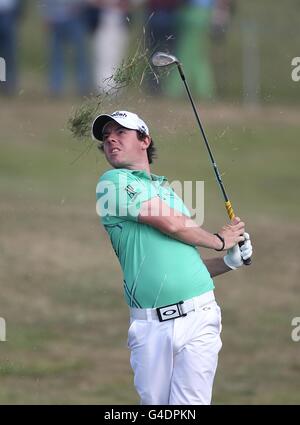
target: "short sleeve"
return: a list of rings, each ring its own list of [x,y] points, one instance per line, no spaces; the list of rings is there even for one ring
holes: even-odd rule
[[[131,171],[114,169],[104,173],[100,178],[96,189],[97,213],[101,218],[102,224],[113,224],[124,221],[137,221],[142,203],[156,196],[157,192],[154,186],[150,184],[146,184],[143,180],[136,176]]]

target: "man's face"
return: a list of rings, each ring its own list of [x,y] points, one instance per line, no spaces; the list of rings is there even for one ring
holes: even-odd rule
[[[115,168],[121,168],[134,167],[134,165],[139,163],[144,156],[145,148],[143,148],[143,141],[138,139],[136,130],[131,130],[121,126],[121,125],[114,121],[110,121],[105,126],[103,130],[103,148],[107,161]]]

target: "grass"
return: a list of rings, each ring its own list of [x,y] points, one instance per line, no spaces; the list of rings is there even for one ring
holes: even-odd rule
[[[0,373],[1,377],[0,404],[19,404],[133,404],[138,402],[133,386],[126,340],[128,316],[121,289],[122,275],[106,234],[99,224],[95,211],[95,185],[99,174],[107,168],[103,157],[94,147],[74,162],[86,147],[73,140],[65,126],[74,102],[40,102],[18,98],[2,111],[3,118],[0,163],[0,233],[0,273],[1,291],[0,316],[7,320],[7,341],[0,343]],[[281,108],[280,121],[278,109],[266,108],[256,111],[246,110],[230,105],[216,104],[200,108],[204,124],[233,203],[239,215],[246,219],[253,239],[255,254],[252,266],[216,279],[216,295],[223,310],[223,343],[214,390],[214,403],[277,404],[299,403],[298,380],[299,343],[291,341],[291,319],[300,314],[297,284],[299,273],[297,246],[299,238],[299,202],[296,195],[299,182],[296,160],[299,153],[297,111]],[[139,105],[139,112],[151,126],[159,152],[159,159],[154,163],[153,172],[166,174],[170,180],[205,180],[205,227],[213,231],[226,221],[225,211],[188,103],[174,105],[164,100],[150,99]],[[120,106],[135,110],[135,99],[119,99]]]

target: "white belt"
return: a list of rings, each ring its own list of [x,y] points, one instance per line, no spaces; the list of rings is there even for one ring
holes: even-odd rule
[[[157,320],[164,321],[174,319],[179,317],[186,316],[189,312],[194,311],[198,311],[205,306],[215,301],[214,292],[210,291],[199,296],[167,306],[163,306],[159,308],[130,308],[130,315],[131,319],[152,321]]]

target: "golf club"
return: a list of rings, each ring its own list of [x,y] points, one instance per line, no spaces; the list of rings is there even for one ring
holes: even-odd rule
[[[164,52],[155,52],[151,59],[154,66],[158,67],[162,67],[169,66],[173,64],[176,64],[181,78],[184,84],[190,101],[198,124],[211,160],[216,178],[224,198],[226,210],[230,220],[234,220],[235,214],[231,202],[228,197],[225,190],[220,173],[213,155],[205,133],[198,114],[188,85],[184,74],[182,66],[178,59],[173,55],[168,54]],[[251,258],[242,261],[246,265],[251,265]],[[238,246],[242,246],[244,242],[240,242]]]

